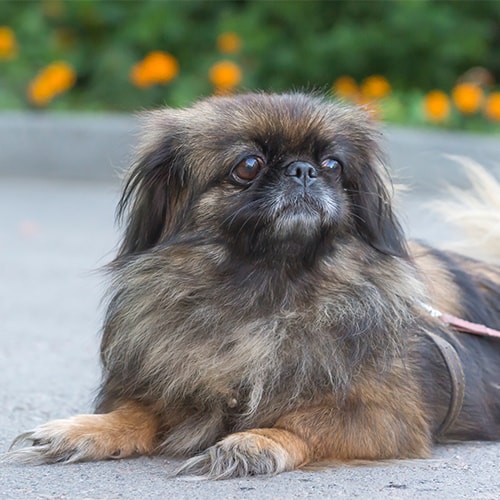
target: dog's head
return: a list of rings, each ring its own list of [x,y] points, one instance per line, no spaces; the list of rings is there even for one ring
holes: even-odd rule
[[[403,235],[391,208],[390,188],[378,142],[378,133],[371,119],[362,109],[333,102],[324,98],[296,93],[280,95],[250,94],[231,97],[215,97],[200,101],[191,108],[178,110],[167,109],[145,114],[145,133],[139,156],[130,173],[119,207],[119,215],[127,217],[126,231],[120,254],[125,255],[146,251],[162,242],[184,236],[212,238],[225,243],[230,251],[247,258],[281,254],[284,258],[314,254],[322,249],[334,247],[336,241],[354,236],[365,244],[387,255],[406,256],[406,250]]]

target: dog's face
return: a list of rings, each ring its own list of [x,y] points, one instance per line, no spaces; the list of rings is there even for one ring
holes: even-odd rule
[[[390,255],[405,256],[403,237],[392,213],[385,174],[372,120],[360,109],[301,94],[275,95],[248,94],[239,96],[207,99],[186,110],[164,110],[147,115],[145,141],[139,158],[131,173],[121,204],[121,213],[129,209],[129,220],[121,254],[144,251],[167,239],[185,235],[214,238],[225,243],[229,251],[243,258],[257,258],[271,261],[278,257],[288,259],[317,255],[333,247],[337,241],[354,236],[373,248]]]

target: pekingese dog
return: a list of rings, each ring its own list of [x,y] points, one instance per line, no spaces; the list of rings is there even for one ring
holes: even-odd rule
[[[52,421],[18,437],[14,455],[32,462],[67,462],[156,454],[189,457],[178,472],[220,478],[282,472],[320,461],[428,457],[434,440],[500,439],[500,340],[457,332],[445,324],[437,311],[496,329],[500,328],[500,268],[406,241],[391,204],[391,189],[375,123],[363,110],[316,96],[295,93],[280,95],[252,94],[205,99],[186,109],[166,109],[146,114],[143,143],[128,176],[117,212],[126,225],[119,253],[109,267],[111,283],[101,349],[103,378],[94,414]]]

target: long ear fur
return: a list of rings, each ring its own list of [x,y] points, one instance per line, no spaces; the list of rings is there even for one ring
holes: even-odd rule
[[[163,111],[155,116],[155,112],[147,115],[162,133],[163,137],[158,137],[158,130],[149,136],[149,145],[142,146],[142,152],[130,171],[117,210],[117,219],[121,222],[125,221],[125,232],[117,257],[144,251],[154,246],[160,239],[171,235],[178,231],[185,219],[191,197],[192,184],[189,180],[189,172],[184,163],[179,131],[165,119],[170,111]]]
[[[363,169],[355,181],[355,185],[348,187],[353,204],[353,209],[355,216],[353,221],[360,236],[372,247],[385,254],[406,258],[408,254],[406,239],[402,228],[393,211],[391,194],[392,184],[383,164],[378,158],[372,157],[370,161],[371,165]]]

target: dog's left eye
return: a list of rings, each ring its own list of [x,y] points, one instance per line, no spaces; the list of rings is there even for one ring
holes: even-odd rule
[[[262,169],[264,165],[262,158],[255,156],[248,156],[242,160],[234,166],[231,172],[231,176],[234,180],[240,184],[247,184],[254,180]]]
[[[334,158],[326,158],[326,159],[322,161],[321,166],[328,169],[333,170],[335,170],[340,173],[342,170],[342,165],[339,161]]]

